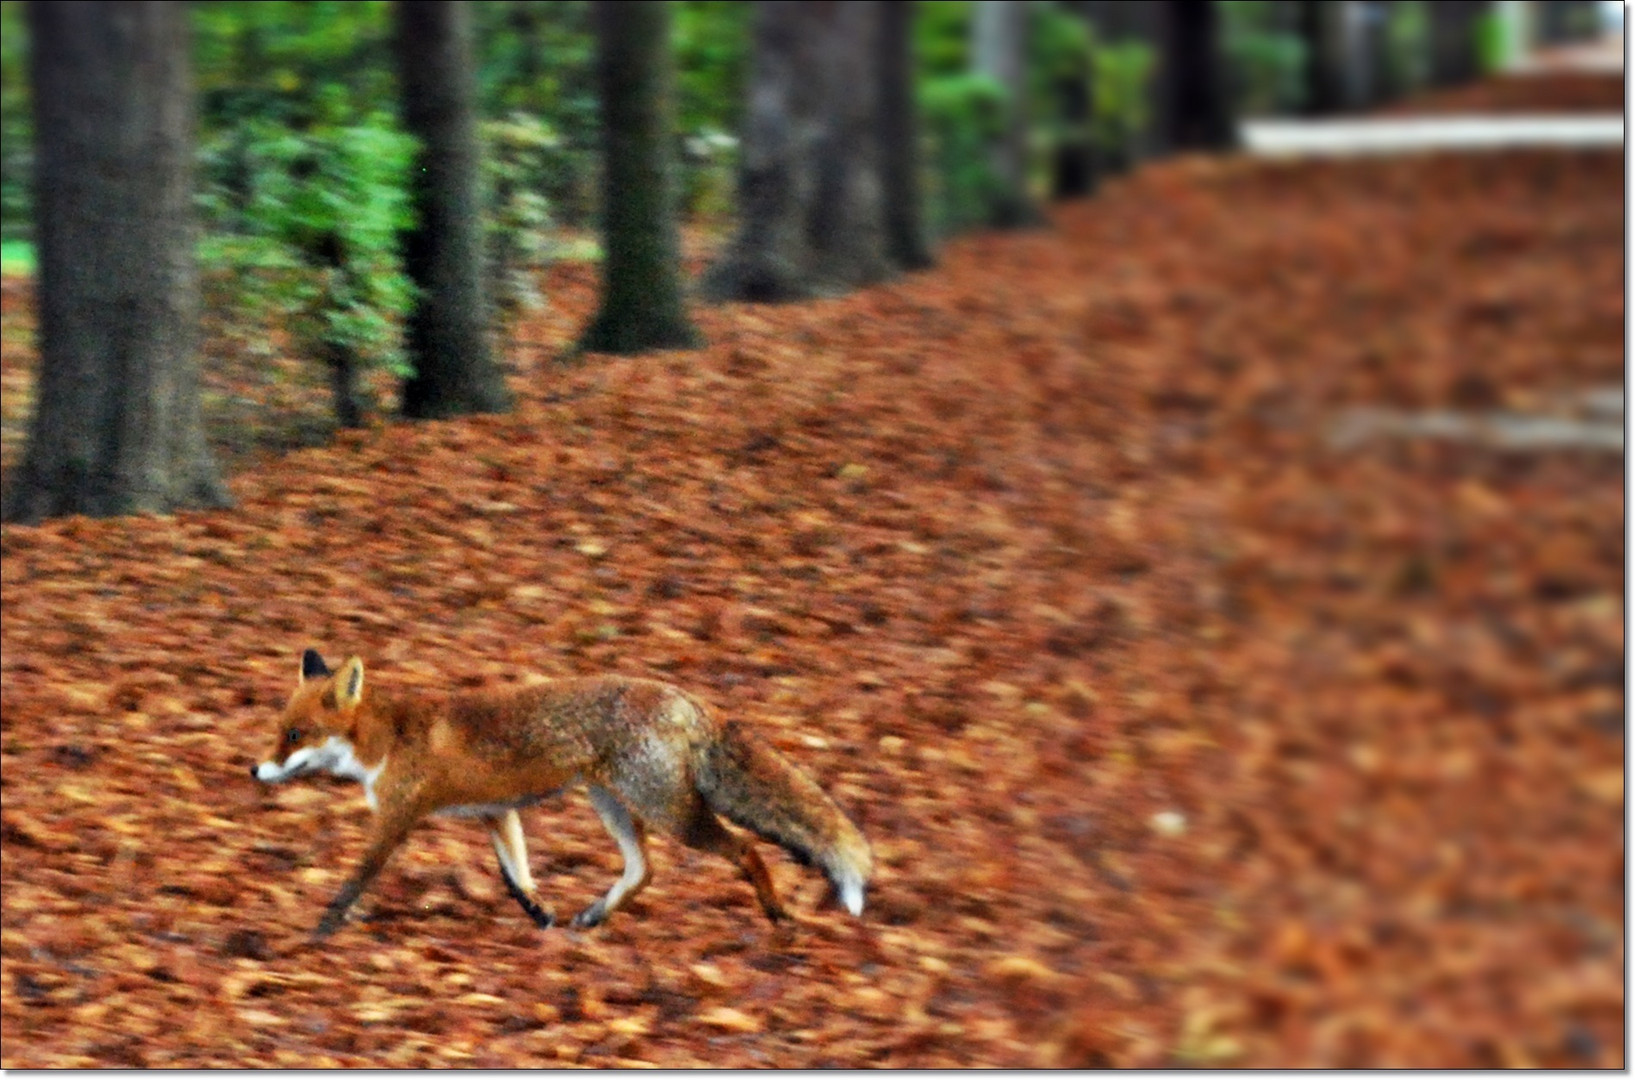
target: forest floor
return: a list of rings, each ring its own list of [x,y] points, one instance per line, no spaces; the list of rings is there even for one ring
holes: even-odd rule
[[[595,268],[561,265],[509,356],[516,412],[449,423],[384,423],[330,438],[318,376],[212,350],[210,416],[238,505],[230,511],[3,529],[0,747],[0,1064],[6,1066],[881,1065],[1624,1066],[1624,499],[1622,454],[1589,448],[1506,449],[1459,437],[1337,437],[1356,409],[1545,415],[1624,380],[1623,154],[1551,151],[1335,163],[1177,160],[1148,168],[1054,214],[1054,228],[951,242],[935,270],[836,300],[699,309],[707,349],[558,368],[550,361],[592,312]],[[341,931],[318,948],[306,936],[361,850],[368,815],[358,786],[318,781],[266,789],[250,780],[306,645],[363,656],[379,684],[436,686],[606,670],[671,678],[755,727],[818,777],[870,836],[879,867],[862,920],[820,908],[821,879],[767,850],[799,925],[771,928],[730,865],[659,839],[652,887],[599,930],[538,932],[503,891],[481,828],[446,819],[419,829]],[[578,794],[526,813],[542,893],[568,914],[617,876],[618,853]],[[15,461],[32,373],[27,284],[4,289],[4,461]]]

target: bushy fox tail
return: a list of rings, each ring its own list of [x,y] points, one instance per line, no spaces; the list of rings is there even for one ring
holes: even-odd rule
[[[840,901],[854,915],[862,914],[864,890],[872,871],[872,855],[865,837],[815,781],[761,739],[730,721],[704,749],[695,778],[698,790],[712,810],[766,840],[780,845],[802,864],[819,866],[827,875]]]

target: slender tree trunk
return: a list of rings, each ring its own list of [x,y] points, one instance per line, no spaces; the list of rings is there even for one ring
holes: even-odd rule
[[[1429,4],[1431,48],[1430,81],[1433,86],[1443,87],[1455,86],[1472,81],[1479,75],[1479,61],[1476,38],[1476,21],[1487,5],[1479,0],[1439,0]]]
[[[972,51],[974,70],[997,81],[1005,91],[1004,115],[1000,132],[990,150],[990,162],[995,181],[987,211],[987,224],[1000,229],[1038,224],[1043,219],[1028,190],[1028,124],[1026,66],[1028,11],[1024,0],[978,0],[974,7]]]
[[[651,350],[697,347],[703,340],[686,315],[683,295],[673,138],[673,62],[670,49],[670,7],[661,0],[597,0],[595,10],[604,151],[603,223],[604,253],[601,307],[578,347],[583,350],[626,354]]]
[[[1058,199],[1080,198],[1092,194],[1096,188],[1098,164],[1092,132],[1092,76],[1090,56],[1086,56],[1080,68],[1059,81],[1056,88],[1065,134],[1054,150],[1052,166],[1052,197]],[[1092,5],[1079,0],[1066,5],[1071,12],[1088,23]]]
[[[1591,0],[1543,0],[1533,5],[1535,24],[1534,36],[1536,43],[1543,45],[1556,45],[1595,38],[1600,28],[1599,5]]]
[[[1170,0],[1171,22],[1162,78],[1170,84],[1173,105],[1168,143],[1176,151],[1196,150],[1217,151],[1233,149],[1237,144],[1237,133],[1226,84],[1220,14],[1215,0]]]
[[[887,255],[903,270],[919,270],[934,264],[925,235],[922,217],[922,197],[919,172],[919,134],[914,93],[914,73],[911,30],[914,12],[913,0],[896,0],[881,5],[878,41],[879,100],[878,141]]]
[[[1362,14],[1363,53],[1367,57],[1368,71],[1367,81],[1369,104],[1376,106],[1387,104],[1401,96],[1401,91],[1395,71],[1396,59],[1393,54],[1390,25],[1394,0],[1368,0],[1357,5]]]
[[[397,0],[394,44],[401,87],[404,127],[421,142],[411,174],[411,194],[417,223],[404,239],[405,271],[419,291],[406,322],[406,354],[415,372],[403,385],[403,411],[411,417],[430,418],[505,410],[511,399],[491,351],[488,300],[484,273],[479,151],[469,8],[451,0]]]
[[[78,513],[101,516],[230,504],[205,438],[199,404],[198,322],[200,302],[193,209],[194,116],[185,9],[174,4],[60,1],[28,4],[36,149],[34,202],[39,265],[39,381],[27,448],[5,502],[5,518],[18,522]]]
[[[1305,47],[1303,80],[1305,88],[1304,113],[1313,117],[1329,116],[1342,111],[1346,104],[1344,73],[1346,59],[1344,51],[1343,31],[1344,5],[1336,0],[1301,0],[1298,11],[1300,31]]]
[[[705,293],[712,298],[773,302],[844,291],[889,275],[878,148],[875,65],[881,0],[759,0],[756,6],[753,50],[739,174],[740,225],[726,252],[704,278]]]
[[[1378,21],[1373,0],[1339,0],[1339,32],[1344,60],[1342,81],[1347,107],[1352,110],[1365,110],[1384,100],[1379,78],[1378,36],[1372,28]]]

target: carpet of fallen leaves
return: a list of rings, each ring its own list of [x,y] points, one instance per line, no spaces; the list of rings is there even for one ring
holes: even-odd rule
[[[1472,113],[1493,115],[1526,114],[1623,113],[1626,105],[1625,91],[1622,79],[1594,73],[1565,71],[1481,82],[1419,95],[1394,103],[1380,111],[1384,114],[1411,114],[1442,115]]]
[[[1623,381],[1623,169],[1621,154],[1553,152],[1321,164],[1171,161],[1059,211],[1053,229],[959,240],[934,271],[838,300],[699,311],[708,349],[557,369],[548,360],[592,311],[594,270],[564,266],[510,358],[520,407],[506,417],[377,426],[285,454],[230,447],[234,511],[4,528],[0,1056],[5,1066],[422,1066],[1624,1065],[1623,486],[1618,456],[1388,439],[1335,450],[1328,430],[1349,406],[1530,409],[1559,395]],[[318,781],[263,790],[249,778],[306,644],[366,657],[378,682],[441,687],[543,674],[615,671],[672,678],[758,728],[820,778],[872,838],[879,868],[863,920],[818,907],[822,882],[768,848],[800,925],[773,929],[725,862],[656,840],[653,887],[600,930],[538,932],[504,892],[480,827],[446,819],[418,830],[339,934],[317,949],[305,937],[361,850],[368,817],[358,786]],[[578,794],[525,813],[542,892],[569,914],[618,874],[618,853]],[[7,291],[6,397],[27,393],[26,291]]]

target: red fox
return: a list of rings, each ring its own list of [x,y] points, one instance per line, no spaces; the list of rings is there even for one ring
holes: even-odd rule
[[[766,868],[749,841],[723,827],[717,814],[788,850],[800,863],[821,867],[846,910],[860,916],[872,867],[871,850],[860,831],[812,779],[739,724],[719,721],[700,700],[664,682],[611,676],[565,679],[526,688],[438,697],[365,691],[363,661],[353,656],[334,674],[314,649],[302,655],[298,685],[284,711],[271,759],[250,768],[256,779],[271,784],[322,771],[361,781],[377,821],[374,836],[359,866],[329,906],[315,932],[321,938],[335,931],[350,908],[419,819],[432,813],[481,818],[487,826],[507,889],[538,926],[549,929],[555,918],[540,901],[530,871],[518,810],[580,784],[623,855],[624,871],[606,893],[572,919],[579,928],[598,925],[647,886],[646,825],[665,830],[688,845],[733,860],[753,886],[762,909],[774,921],[785,916]]]

